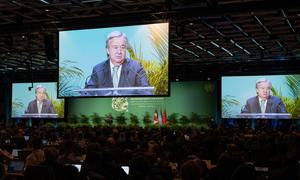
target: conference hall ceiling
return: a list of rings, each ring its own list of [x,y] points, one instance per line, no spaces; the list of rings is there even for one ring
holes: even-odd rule
[[[10,81],[37,78],[44,80],[54,79],[57,74],[58,54],[58,32],[62,30],[89,27],[103,27],[124,24],[131,24],[141,22],[170,21],[170,58],[171,78],[192,78],[212,76],[219,73],[264,71],[268,70],[273,71],[299,70],[300,46],[300,1],[244,0],[0,0],[0,72],[2,76],[1,80]]]

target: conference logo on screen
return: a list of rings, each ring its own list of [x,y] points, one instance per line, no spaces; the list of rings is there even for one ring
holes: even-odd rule
[[[112,108],[117,111],[119,112],[126,111],[127,113],[128,109],[128,101],[126,97],[124,98],[125,97],[120,98],[122,97],[115,97],[117,98],[112,98]]]

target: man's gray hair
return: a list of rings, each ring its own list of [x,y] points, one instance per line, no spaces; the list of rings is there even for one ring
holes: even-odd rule
[[[261,78],[257,80],[256,83],[256,89],[258,85],[259,84],[263,82],[265,82],[269,83],[270,87],[272,87],[272,85],[270,81],[268,79],[264,78]]]
[[[110,41],[112,38],[119,37],[124,37],[126,42],[126,48],[128,44],[128,39],[125,33],[124,33],[120,31],[111,31],[113,32],[109,33],[106,39],[106,48],[108,48],[109,39]]]
[[[37,92],[37,90],[41,88],[45,90],[43,91],[46,91],[46,88],[41,85],[37,85],[39,86],[36,86],[35,91],[36,94]]]

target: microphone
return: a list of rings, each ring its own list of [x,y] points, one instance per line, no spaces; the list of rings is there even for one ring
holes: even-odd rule
[[[241,108],[241,113],[246,113],[245,105],[244,104]]]
[[[88,81],[90,77],[91,79],[91,77],[93,73],[92,74],[87,76],[85,80],[85,87],[83,88],[88,88]]]
[[[88,76],[86,77],[85,82],[85,88],[95,88],[97,86],[93,80],[91,81],[93,82],[89,83],[91,79],[92,77],[93,79],[93,76],[100,72],[103,72],[101,71],[105,70],[105,68],[101,68],[101,69],[95,71],[95,68],[94,68],[92,73]]]
[[[105,70],[105,68],[101,67],[103,68],[97,69],[98,65],[97,65],[93,68],[93,72],[89,75],[87,76],[85,80],[85,84],[84,89],[95,88],[96,88],[100,85],[97,84],[100,83],[96,80],[98,79],[97,77],[97,73],[101,72]],[[99,95],[99,92],[87,91],[83,91],[82,93],[81,91],[81,96],[94,96]],[[96,69],[98,70],[95,70]]]

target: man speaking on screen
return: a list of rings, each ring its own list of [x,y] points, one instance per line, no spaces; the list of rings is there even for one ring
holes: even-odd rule
[[[143,67],[139,62],[126,57],[126,50],[128,46],[128,41],[127,36],[122,32],[118,31],[114,31],[109,33],[106,40],[106,51],[108,58],[106,61],[100,63],[93,67],[93,70],[91,74],[90,78],[86,84],[85,88],[109,88],[132,87],[147,87],[148,84],[145,71]],[[136,91],[144,94],[148,91]]]
[[[54,107],[51,101],[46,99],[46,88],[41,85],[38,85],[35,90],[35,93],[36,99],[35,99],[30,102],[29,103],[27,109],[25,110],[25,114],[54,114],[56,113],[54,109]]]
[[[242,109],[241,113],[286,113],[286,109],[284,104],[282,100],[278,97],[277,97],[270,95],[270,92],[272,85],[270,81],[264,78],[263,78],[256,80],[256,90],[257,96],[252,97],[247,100],[246,105]]]

